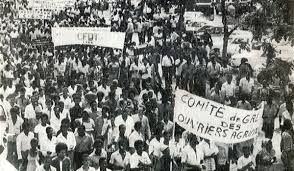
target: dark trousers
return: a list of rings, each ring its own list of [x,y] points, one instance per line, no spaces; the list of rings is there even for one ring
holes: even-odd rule
[[[229,171],[229,164],[225,164],[227,165],[217,165],[216,171]]]
[[[16,167],[18,167],[17,155],[16,142],[8,142],[7,147],[8,147],[7,151],[8,149],[7,159],[10,163]]]
[[[166,85],[167,83],[170,84],[172,83],[173,70],[173,67],[162,67],[163,71],[163,75],[165,79]]]

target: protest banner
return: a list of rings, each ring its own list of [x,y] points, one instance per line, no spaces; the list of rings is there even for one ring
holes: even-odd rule
[[[68,28],[64,27],[62,28],[52,28],[52,39],[55,47],[56,46],[71,45],[75,45],[79,44],[82,45],[93,45],[97,46],[114,48],[119,49],[123,49],[125,40],[125,33],[117,32],[112,32],[108,31],[108,28],[99,27],[95,28],[84,27],[74,28]]]
[[[73,7],[75,4],[76,0],[53,0],[49,1],[47,0],[31,0],[28,2],[28,6],[29,8],[38,9],[42,9],[53,10],[58,11],[66,9],[64,8]]]
[[[52,11],[47,10],[33,9],[27,9],[29,10],[24,9],[20,9],[19,11],[18,9],[18,18],[21,19],[37,19],[46,20],[50,20],[52,16]]]
[[[190,132],[199,136],[216,142],[229,143],[239,143],[256,137],[262,126],[263,104],[260,109],[251,111],[239,109],[223,105],[213,101],[199,97],[188,92],[183,90],[177,90],[175,100],[175,107],[174,111],[175,115],[174,119],[177,124],[185,129]]]

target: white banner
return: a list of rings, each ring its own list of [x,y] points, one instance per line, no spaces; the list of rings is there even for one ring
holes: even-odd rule
[[[35,9],[27,10],[20,9],[19,11],[18,9],[18,18],[21,19],[37,19],[46,20],[50,20],[52,16],[52,11],[44,10]]]
[[[29,0],[28,5],[29,8],[38,9],[45,9],[58,11],[66,9],[64,8],[73,7],[75,4],[76,0]]]
[[[84,45],[93,45],[97,46],[114,48],[119,49],[123,49],[125,40],[125,33],[117,32],[110,32],[110,28],[108,27],[105,28],[103,27],[92,28],[88,27],[62,27],[60,28],[52,28],[52,38],[54,45],[54,46],[73,45],[79,44]]]
[[[175,116],[175,122],[182,127],[190,132],[199,136],[216,142],[231,143],[237,143],[245,141],[256,137],[262,126],[263,104],[260,110],[254,110],[250,111],[234,108],[220,104],[210,100],[199,97],[188,92],[183,90],[177,90],[175,100],[175,110],[174,108]]]

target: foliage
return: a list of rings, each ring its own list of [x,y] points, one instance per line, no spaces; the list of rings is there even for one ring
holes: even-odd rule
[[[289,74],[294,68],[294,64],[286,61],[284,61],[278,58],[276,58],[273,62],[258,74],[257,78],[258,82],[263,83],[264,81],[268,83],[271,83],[273,80],[273,78],[279,78],[280,80],[280,84],[281,86],[285,86],[289,81]]]

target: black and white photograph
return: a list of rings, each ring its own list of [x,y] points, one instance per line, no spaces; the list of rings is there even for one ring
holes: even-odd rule
[[[0,171],[294,171],[294,0],[0,0]]]

